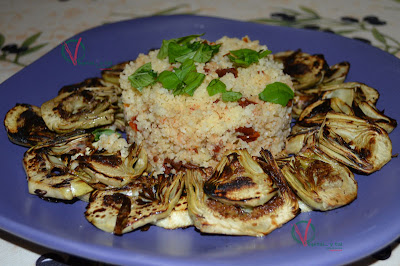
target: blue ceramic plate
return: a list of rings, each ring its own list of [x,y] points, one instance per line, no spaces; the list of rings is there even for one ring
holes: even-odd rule
[[[5,130],[0,130],[0,158],[1,169],[0,190],[0,226],[3,230],[38,244],[75,255],[100,261],[117,264],[157,265],[171,264],[176,265],[224,264],[228,265],[287,264],[339,264],[351,262],[371,254],[400,237],[400,165],[396,157],[380,171],[368,176],[356,176],[359,186],[358,198],[350,205],[335,211],[304,213],[264,238],[203,235],[192,228],[173,230],[151,227],[147,232],[137,231],[118,237],[97,229],[84,219],[85,203],[81,202],[70,204],[46,202],[28,193],[24,170],[21,163],[25,149],[9,142]],[[396,119],[400,111],[398,87],[400,83],[400,60],[389,54],[361,42],[326,33],[242,22],[217,18],[194,16],[170,16],[145,18],[104,25],[84,32],[73,37],[66,42],[73,58],[77,42],[81,38],[76,65],[72,64],[68,54],[62,44],[0,85],[2,96],[0,100],[1,118],[17,103],[28,103],[40,106],[44,102],[54,97],[63,85],[80,82],[86,78],[100,75],[100,69],[127,60],[135,59],[139,53],[146,53],[152,48],[160,47],[162,40],[192,34],[206,33],[204,38],[215,40],[225,35],[232,37],[242,37],[246,35],[265,44],[274,52],[301,48],[304,52],[324,54],[330,65],[346,60],[352,64],[347,81],[360,81],[378,89],[381,94],[377,108],[386,110],[386,114]],[[305,227],[310,218],[311,224],[307,237],[309,245],[303,246],[293,228],[296,223],[304,237]],[[398,128],[390,136],[393,143],[393,153],[399,152],[400,138]]]

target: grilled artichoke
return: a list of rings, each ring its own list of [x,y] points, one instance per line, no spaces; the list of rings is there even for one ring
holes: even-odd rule
[[[4,124],[9,138],[13,143],[24,146],[29,147],[35,146],[39,144],[53,139],[56,137],[56,133],[48,129],[41,115],[41,111],[39,107],[27,104],[16,104],[16,106],[9,110],[6,115],[4,120]]]
[[[144,174],[120,189],[111,189],[102,191],[98,190],[92,193],[85,215],[86,219],[98,228],[107,232],[111,232],[118,235],[132,231],[144,225],[155,222],[168,216],[180,198],[184,185],[184,181],[182,174],[172,175],[159,175],[156,179],[149,174]]]
[[[228,151],[223,157],[217,166],[211,178],[206,181],[204,185],[204,191],[208,196],[224,203],[236,205],[244,207],[253,207],[262,205],[271,199],[277,192],[277,187],[275,186],[273,181],[253,159],[247,151],[248,150],[236,150],[232,151]]]
[[[204,192],[203,188],[206,177],[205,173],[199,169],[189,169],[186,173],[186,188],[188,195],[188,209],[191,217],[196,228],[205,233],[239,235],[264,236],[293,218],[298,214],[299,210],[297,199],[284,180],[279,168],[269,152],[262,150],[262,155],[267,161],[258,160],[260,165],[266,173],[273,178],[275,184],[278,189],[278,193],[269,201],[262,205],[251,208],[228,204],[221,202],[210,197]]]
[[[190,217],[188,210],[188,204],[187,197],[186,193],[182,193],[181,197],[169,215],[165,218],[158,220],[154,223],[153,224],[160,227],[167,229],[171,229],[184,228],[194,225]]]
[[[109,82],[119,86],[119,80],[121,72],[122,72],[127,64],[129,64],[130,61],[126,61],[115,65],[108,69],[104,70],[102,70],[101,74],[103,79],[107,82]]]
[[[354,116],[350,116],[342,114],[332,113],[331,112],[326,115],[326,118],[318,134],[318,138],[319,148],[330,157],[348,166],[361,172],[369,174],[378,170],[391,160],[392,144],[386,131],[373,123],[367,121]]]
[[[86,129],[104,125],[112,124],[114,121],[114,114],[117,108],[115,105],[118,101],[117,93],[114,86],[109,86],[107,87],[83,87],[70,92],[69,91],[63,92],[56,97],[42,104],[41,109],[43,119],[49,129],[59,133],[70,132],[79,129]]]
[[[309,147],[289,159],[289,162],[283,166],[282,171],[289,185],[301,199],[305,203],[314,209],[324,211],[334,209],[350,203],[357,197],[357,183],[352,172],[345,166],[330,158],[315,147]]]
[[[78,177],[72,174],[71,173],[68,168],[60,159],[55,156],[49,155],[46,148],[30,148],[25,154],[23,160],[23,164],[27,177],[29,193],[45,198],[52,198],[66,200],[72,200],[73,198],[82,196],[92,191],[93,189]]]
[[[142,174],[147,167],[147,153],[140,147],[134,143],[129,146],[129,153],[127,157],[122,157],[121,152],[111,153],[104,151],[98,151],[94,154],[78,156],[76,160],[78,164],[73,167],[76,174],[80,176],[83,180],[97,189],[118,188],[127,184]],[[70,164],[74,165],[74,161]]]

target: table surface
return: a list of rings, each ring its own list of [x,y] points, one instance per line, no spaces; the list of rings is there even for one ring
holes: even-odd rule
[[[83,1],[53,0],[38,0],[34,1],[20,0],[1,0],[0,5],[0,46],[2,50],[0,54],[0,84],[4,81],[67,39],[80,32],[106,23],[146,16],[181,14],[190,14],[221,17],[254,22],[333,32],[351,38],[355,38],[375,46],[400,58],[400,0],[339,0],[333,1],[321,0],[255,0],[237,1],[221,0],[183,1],[175,0],[165,1],[157,0],[137,1],[115,0],[87,0]],[[90,265],[99,265],[102,263],[83,261],[66,254],[56,253],[46,248],[35,245],[0,230],[0,265],[51,265],[79,264]],[[396,241],[382,252],[374,256],[370,256],[351,265],[400,265],[400,248]],[[391,256],[385,260],[378,260],[389,256],[391,250]]]

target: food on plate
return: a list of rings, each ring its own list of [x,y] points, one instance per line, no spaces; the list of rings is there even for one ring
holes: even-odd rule
[[[5,115],[4,124],[11,142],[31,148],[24,154],[23,163],[26,173],[29,193],[47,199],[88,201],[85,218],[99,229],[119,235],[132,231],[145,225],[154,225],[168,229],[194,226],[203,233],[263,236],[291,220],[301,211],[327,211],[347,205],[357,198],[358,188],[353,172],[369,174],[381,169],[391,159],[392,145],[388,135],[397,126],[397,122],[377,109],[378,91],[360,82],[344,82],[351,64],[344,62],[329,66],[323,55],[311,55],[298,50],[271,54],[267,47],[245,37],[241,39],[224,37],[214,42],[201,39],[202,35],[191,35],[163,41],[160,48],[138,56],[134,61],[121,63],[101,72],[102,78],[89,78],[79,83],[62,87],[56,97],[44,103],[41,108],[27,104],[18,104]],[[297,120],[290,128],[292,117]]]
[[[261,154],[263,158],[258,160],[259,164],[255,162],[273,181],[274,186],[276,186],[277,192],[268,202],[251,207],[243,207],[226,201],[222,201],[209,197],[204,190],[204,182],[207,177],[204,172],[198,169],[191,169],[186,172],[186,187],[188,195],[188,209],[195,227],[201,231],[207,233],[237,235],[263,236],[278,228],[295,217],[300,211],[296,197],[287,185],[280,170],[270,152],[262,149]],[[246,182],[239,183],[237,187],[245,189],[247,185]]]
[[[346,205],[353,201],[357,196],[357,191],[358,187],[353,174],[346,166],[327,156],[315,146],[311,146],[306,149],[289,158],[282,168],[282,172],[289,185],[302,201],[313,209],[317,210],[326,211]]]
[[[282,72],[282,65],[273,61],[266,46],[246,37],[242,39],[224,37],[214,42],[209,42],[193,36],[192,41],[187,39],[172,41],[164,41],[162,47],[147,54],[140,54],[136,60],[129,63],[121,75],[122,100],[124,105],[125,117],[129,125],[126,129],[128,140],[141,143],[149,156],[149,163],[158,172],[164,172],[166,162],[178,163],[203,167],[215,167],[226,151],[236,149],[246,149],[253,156],[258,155],[261,146],[276,154],[284,148],[284,141],[290,131],[291,111],[290,103],[278,104],[264,100],[264,96],[268,99],[269,95],[262,95],[263,91],[270,92],[276,91],[275,98],[279,99],[278,93],[292,95],[291,78]],[[189,55],[201,52],[189,52],[197,46],[203,46],[202,51],[208,52],[192,60]],[[139,84],[137,80],[147,74],[148,83]],[[174,58],[181,49],[186,49],[189,53]],[[172,55],[164,57],[159,55],[169,50]],[[155,74],[159,77],[151,79]],[[169,43],[168,49],[164,43]],[[187,79],[194,79],[190,83]]]
[[[91,194],[89,204],[85,213],[87,220],[100,229],[108,232],[112,232],[116,234],[122,234],[130,231],[168,216],[179,200],[184,186],[183,174],[161,174],[155,177],[150,174],[145,173],[132,182],[122,188],[103,190],[98,190]]]

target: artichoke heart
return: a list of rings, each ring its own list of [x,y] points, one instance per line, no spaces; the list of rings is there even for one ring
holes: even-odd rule
[[[190,217],[188,210],[188,202],[186,193],[182,193],[182,194],[179,200],[176,205],[168,216],[165,218],[158,220],[154,223],[153,224],[159,227],[165,228],[166,229],[170,229],[185,228],[193,225],[193,223]]]
[[[155,222],[168,216],[179,200],[184,186],[184,179],[182,173],[175,175],[171,174],[167,175],[162,174],[155,177],[145,173],[132,182],[123,187],[118,189],[98,190],[92,193],[85,214],[86,219],[98,228],[104,231],[113,233],[118,235],[132,231],[144,225]]]
[[[357,196],[357,183],[352,172],[345,166],[327,156],[315,147],[309,147],[298,154],[290,158],[289,162],[282,167],[282,172],[290,186],[295,192],[301,200],[312,208],[318,210],[325,211],[340,207],[353,201]]]
[[[228,151],[223,157],[217,166],[211,178],[204,183],[204,192],[209,196],[224,203],[237,205],[244,207],[253,207],[262,205],[271,199],[277,192],[277,188],[274,184],[273,180],[263,170],[252,158],[246,150],[235,150],[233,151]]]
[[[110,68],[103,70],[102,70],[101,74],[103,79],[107,82],[109,82],[119,86],[120,83],[119,82],[120,75],[123,71],[124,70],[126,65],[129,64],[130,61],[127,61],[114,65]]]
[[[77,166],[72,163],[75,173],[81,177],[84,181],[98,189],[115,188],[121,187],[127,184],[137,177],[141,175],[147,167],[147,154],[144,149],[134,143],[128,147],[129,154],[125,157],[122,156],[120,151],[113,153],[103,152],[99,151],[90,155],[79,156],[76,160],[78,164]]]
[[[4,125],[6,129],[8,137],[12,142],[23,146],[30,147],[35,146],[39,144],[53,139],[56,135],[56,133],[48,129],[42,117],[40,108],[36,106],[28,104],[16,104],[16,106],[9,110],[6,115],[4,121]]]
[[[356,170],[369,174],[382,168],[385,164],[391,160],[392,152],[392,143],[386,131],[373,123],[354,116],[349,116],[344,114],[340,114],[329,112],[318,133],[318,138],[319,148],[325,153],[332,158]]]
[[[283,63],[284,67],[283,71],[292,77],[293,83],[295,90],[301,90],[309,88],[313,86],[317,85],[323,81],[325,73],[329,70],[329,66],[325,60],[323,55],[312,55],[305,53],[300,50],[295,51],[287,51],[274,54],[274,60],[278,61]]]
[[[227,204],[209,197],[203,190],[205,180],[207,179],[205,172],[200,169],[189,169],[186,173],[186,188],[188,195],[188,209],[191,217],[196,228],[205,233],[236,235],[263,236],[269,233],[295,217],[299,212],[298,202],[296,197],[287,185],[278,166],[268,151],[262,151],[262,155],[267,158],[267,163],[258,158],[258,162],[264,171],[273,177],[275,183],[278,189],[278,193],[270,200],[265,204],[251,208],[243,207],[237,205]]]
[[[113,105],[118,101],[117,93],[114,86],[110,86],[108,87],[85,87],[79,88],[73,91],[67,91],[63,92],[54,98],[42,104],[41,109],[43,119],[49,129],[61,133],[74,131],[76,129],[86,129],[104,125],[112,124],[114,121],[114,114],[117,108]]]
[[[88,185],[78,177],[70,173],[68,167],[57,157],[48,154],[45,148],[40,149],[32,148],[24,154],[23,164],[27,177],[29,193],[45,198],[52,198],[66,200],[72,200],[73,198],[82,196],[92,191],[92,187]]]

